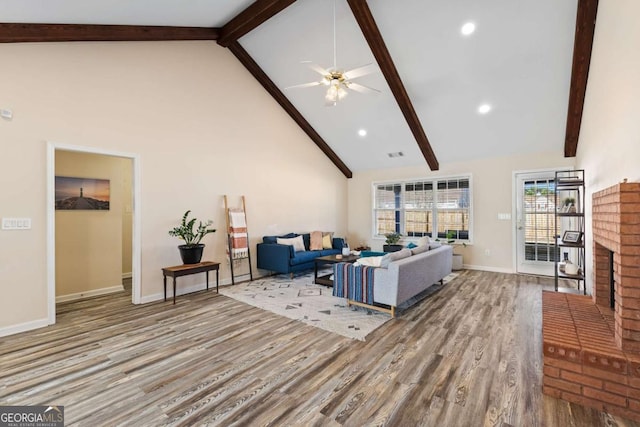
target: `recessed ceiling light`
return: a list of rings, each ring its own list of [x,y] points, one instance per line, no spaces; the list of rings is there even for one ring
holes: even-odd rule
[[[477,110],[479,114],[486,114],[490,112],[492,108],[492,106],[488,104],[483,104],[479,106]]]
[[[358,130],[358,135],[362,137],[365,137],[367,135],[367,131],[365,129],[362,129]]]
[[[466,36],[470,35],[475,31],[476,27],[475,23],[471,22],[466,22],[461,28],[461,33]]]

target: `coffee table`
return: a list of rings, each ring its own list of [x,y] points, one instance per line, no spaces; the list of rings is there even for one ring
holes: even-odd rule
[[[345,262],[352,263],[358,260],[361,257],[357,255],[351,255],[343,256],[339,259],[336,257],[339,255],[329,255],[315,258],[314,263],[314,283],[332,287],[334,283],[332,279],[330,278],[333,273],[328,274],[320,276],[318,276],[318,270],[319,266],[327,264],[333,264],[341,262]]]

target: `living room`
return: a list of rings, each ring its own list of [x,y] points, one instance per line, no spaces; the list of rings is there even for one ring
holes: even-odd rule
[[[294,231],[329,230],[346,237],[351,244],[367,243],[379,249],[384,240],[372,237],[372,182],[469,174],[473,177],[473,244],[463,249],[467,268],[513,274],[513,223],[496,219],[498,213],[513,211],[513,172],[575,167],[587,171],[586,214],[589,219],[591,194],[624,180],[640,182],[640,121],[636,120],[640,105],[640,34],[634,18],[640,13],[638,2],[601,0],[599,10],[577,154],[575,158],[563,157],[564,134],[558,134],[557,151],[505,155],[499,151],[476,160],[442,163],[439,170],[431,171],[428,165],[355,171],[349,180],[312,141],[230,52],[213,41],[52,43],[8,43],[0,45],[0,109],[12,111],[12,119],[0,118],[0,138],[5,148],[0,160],[0,175],[6,184],[0,195],[0,217],[31,218],[31,229],[16,231],[0,230],[0,252],[3,295],[0,305],[0,335],[8,335],[51,325],[50,309],[51,255],[48,250],[52,238],[48,215],[51,150],[89,151],[135,158],[136,204],[139,261],[133,272],[143,301],[159,300],[162,293],[161,267],[179,263],[175,240],[166,234],[188,208],[200,218],[212,219],[219,232],[207,237],[205,259],[224,261],[226,256],[225,215],[222,196],[246,196],[252,249],[262,236]],[[587,227],[587,265],[593,262],[590,235]],[[229,267],[223,264],[220,276],[228,283]],[[354,139],[360,150],[367,150],[366,141]]]

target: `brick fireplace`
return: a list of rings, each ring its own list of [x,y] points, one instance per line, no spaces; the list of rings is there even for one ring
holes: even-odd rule
[[[593,194],[592,217],[594,276],[592,296],[547,292],[543,292],[543,355],[544,361],[543,392],[555,397],[640,421],[640,183],[624,182]]]

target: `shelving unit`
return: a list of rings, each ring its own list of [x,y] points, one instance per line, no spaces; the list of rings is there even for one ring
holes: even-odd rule
[[[585,202],[585,178],[584,170],[568,170],[555,172],[555,182],[556,186],[555,197],[555,229],[559,232],[555,239],[555,290],[558,291],[559,279],[577,280],[579,289],[582,282],[583,293],[586,295],[585,279],[586,275],[585,250],[585,216],[584,212]],[[571,274],[566,271],[566,259],[571,263],[577,266],[578,270],[576,274]]]

